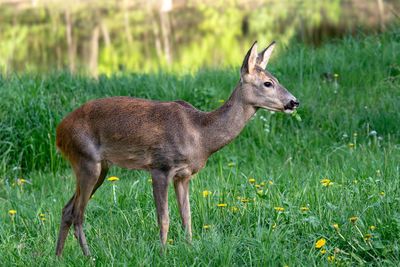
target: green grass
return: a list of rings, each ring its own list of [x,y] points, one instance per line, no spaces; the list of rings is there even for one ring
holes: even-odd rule
[[[350,266],[361,264],[391,266],[400,264],[400,152],[400,133],[398,123],[400,119],[400,30],[394,30],[386,34],[332,41],[317,49],[308,48],[300,44],[293,44],[284,51],[276,51],[268,69],[300,100],[301,122],[292,116],[260,110],[235,141],[210,158],[206,167],[191,182],[190,199],[192,210],[193,242],[191,246],[186,245],[173,190],[169,190],[170,226],[169,238],[173,239],[164,254],[159,253],[158,231],[149,173],[113,168],[108,175],[122,178],[116,183],[117,203],[113,201],[111,182],[106,182],[96,193],[87,208],[84,226],[90,249],[98,265],[132,265],[291,266],[330,265],[337,261],[339,265]],[[74,192],[75,183],[72,171],[65,160],[55,153],[54,139],[56,126],[64,116],[86,101],[106,96],[127,95],[164,100],[183,99],[206,111],[219,107],[218,100],[227,98],[239,79],[238,68],[221,70],[202,70],[194,74],[127,74],[111,77],[100,76],[98,80],[66,73],[9,75],[0,77],[0,262],[6,265],[58,265],[54,253],[62,208]],[[71,231],[66,243],[62,265],[70,266],[89,264]],[[325,237],[324,255],[315,247],[315,242]],[[320,180],[327,178],[334,183],[330,186],[323,186]],[[212,191],[211,196],[203,197],[203,190]],[[248,199],[249,203],[242,203],[237,197]],[[19,186],[17,178],[27,180]],[[41,221],[40,213],[45,214],[46,221]],[[355,223],[349,222],[351,217],[358,217]],[[12,209],[18,212],[12,216],[8,212]],[[220,203],[226,203],[227,207],[216,207]],[[273,207],[283,207],[284,211],[277,211]],[[372,237],[364,241],[365,235],[370,233]],[[329,79],[336,72],[340,77]],[[336,258],[330,263],[328,255]],[[338,230],[333,227],[337,222]]]

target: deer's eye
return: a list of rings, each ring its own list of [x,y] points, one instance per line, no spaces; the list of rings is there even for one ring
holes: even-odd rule
[[[271,87],[272,85],[272,83],[270,82],[265,82],[264,85],[266,87]]]

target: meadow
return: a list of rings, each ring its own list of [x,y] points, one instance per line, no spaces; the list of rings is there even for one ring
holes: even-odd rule
[[[276,49],[267,69],[300,101],[298,117],[260,110],[233,142],[210,158],[206,167],[191,181],[190,198],[192,213],[193,240],[191,245],[186,245],[173,189],[169,190],[170,223],[169,240],[165,253],[161,254],[150,176],[147,172],[128,171],[113,167],[107,177],[117,176],[119,181],[105,181],[90,201],[86,210],[84,230],[96,265],[137,266],[301,266],[355,265],[394,266],[400,265],[400,126],[400,29],[394,29],[384,34],[353,37],[330,41],[315,49],[298,43]],[[54,255],[62,208],[75,191],[75,177],[67,162],[55,151],[55,127],[68,113],[89,100],[109,96],[126,95],[161,100],[186,100],[205,112],[214,109],[228,98],[239,78],[239,66],[225,69],[201,69],[195,72],[170,73],[158,72],[148,74],[126,73],[110,76],[99,76],[97,80],[82,74],[59,72],[40,74],[8,74],[0,76],[0,259],[4,266],[64,265],[68,266],[87,265],[91,262],[84,257],[72,230],[67,239],[62,263]],[[117,196],[114,202],[113,187]]]

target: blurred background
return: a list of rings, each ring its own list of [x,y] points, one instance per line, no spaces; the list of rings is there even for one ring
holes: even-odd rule
[[[0,72],[37,72],[57,70],[68,70],[72,72],[86,72],[95,76],[101,73],[108,74],[125,71],[142,72],[156,71],[160,69],[171,70],[195,69],[205,66],[220,67],[240,64],[245,53],[255,40],[259,41],[260,46],[266,46],[275,39],[280,46],[287,47],[292,42],[301,42],[311,46],[317,46],[329,40],[357,34],[384,31],[400,18],[400,0],[394,0],[235,0],[117,0],[112,1],[100,0],[0,0]]]

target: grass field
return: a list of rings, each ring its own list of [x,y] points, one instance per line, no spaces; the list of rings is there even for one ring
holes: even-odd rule
[[[115,183],[117,200],[113,201],[113,182],[106,181],[88,204],[84,226],[90,249],[97,265],[137,266],[159,265],[242,266],[318,266],[338,264],[342,266],[367,265],[396,266],[400,265],[400,111],[400,33],[398,29],[385,34],[337,40],[314,49],[295,43],[285,50],[277,50],[269,64],[269,71],[300,100],[300,121],[293,116],[260,110],[233,142],[210,158],[206,167],[191,181],[190,200],[192,208],[193,241],[191,246],[186,245],[173,190],[169,193],[170,213],[170,242],[165,253],[161,254],[149,173],[112,168],[108,175],[121,178]],[[62,72],[39,75],[28,74],[0,76],[0,262],[6,266],[59,265],[54,253],[62,208],[74,192],[75,180],[71,169],[56,151],[54,141],[56,127],[63,117],[86,101],[106,96],[127,95],[162,100],[184,99],[204,111],[215,109],[227,98],[239,79],[239,67],[222,70],[205,69],[193,74],[125,74],[112,77],[100,76],[98,80]],[[89,264],[71,231],[66,243],[62,265],[72,266]],[[327,240],[321,248],[316,248],[317,240]]]

